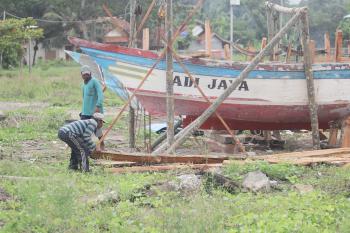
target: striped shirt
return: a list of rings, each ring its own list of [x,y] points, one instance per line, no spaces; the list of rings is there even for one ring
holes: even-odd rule
[[[92,140],[91,137],[93,133],[96,134],[97,124],[97,122],[93,119],[89,119],[87,120],[81,120],[75,121],[64,126],[59,129],[63,131],[63,132],[67,132],[69,131],[78,137],[80,137],[83,141],[86,146],[92,151],[96,148],[95,144]]]

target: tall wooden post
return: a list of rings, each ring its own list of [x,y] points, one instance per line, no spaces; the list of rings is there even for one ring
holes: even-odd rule
[[[326,61],[329,62],[331,61],[331,50],[330,37],[329,32],[326,32],[324,35],[324,42]]]
[[[304,54],[304,65],[305,73],[307,84],[307,91],[308,97],[309,107],[311,122],[312,133],[313,149],[320,149],[319,124],[318,126],[318,107],[315,98],[315,92],[313,75],[312,66],[312,60],[310,48],[309,24],[308,19],[308,14],[306,8],[302,13],[301,19],[302,25],[302,43]]]
[[[337,30],[336,32],[335,43],[335,62],[341,62],[342,58],[342,44],[343,40],[342,38],[343,34],[341,30]]]
[[[178,134],[176,136],[175,141],[167,151],[167,152],[172,151],[179,145],[183,143],[188,135],[192,132],[200,127],[216,110],[223,102],[240,84],[244,79],[248,77],[249,74],[257,65],[277,44],[285,33],[300,19],[301,10],[297,10],[296,13],[268,44],[252,61],[240,74],[230,86],[211,104],[209,108],[205,110],[201,116],[200,116]],[[161,153],[165,149],[164,146],[160,146],[154,153]]]
[[[134,37],[136,30],[136,16],[135,14],[136,0],[130,0],[130,24],[129,43],[129,47],[135,47],[135,42]],[[135,148],[135,110],[130,104],[129,111],[129,117],[128,115],[129,121],[129,148]]]
[[[212,57],[212,51],[211,47],[212,45],[211,38],[211,34],[210,21],[209,20],[205,20],[205,45],[206,53],[210,59],[211,55]]]
[[[173,85],[173,56],[171,48],[167,48],[166,57],[167,68],[166,75],[166,90],[167,96],[166,94],[167,126],[167,142],[168,146],[172,145],[174,141],[174,108]],[[172,4],[172,0],[167,0],[167,7],[166,22],[167,40],[169,44],[172,40],[173,21]],[[172,154],[175,151],[171,151]]]
[[[149,50],[149,28],[145,28],[144,30],[143,28],[143,45],[142,49],[145,50]]]

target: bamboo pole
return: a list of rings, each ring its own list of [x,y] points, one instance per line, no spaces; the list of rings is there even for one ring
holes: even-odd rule
[[[240,74],[238,78],[214,101],[208,109],[203,112],[203,114],[194,121],[188,126],[179,133],[175,138],[175,143],[166,151],[172,151],[179,145],[183,143],[187,136],[202,125],[216,110],[222,103],[238,86],[258,64],[268,52],[270,52],[276,44],[280,41],[282,37],[299,19],[301,14],[301,10],[298,10],[297,12],[287,23],[281,30],[268,44],[253,60]],[[158,153],[167,148],[164,147],[159,147],[157,151]]]
[[[318,112],[318,107],[315,98],[315,92],[313,75],[312,66],[310,46],[309,28],[309,24],[307,16],[307,8],[302,13],[301,17],[302,27],[302,44],[304,55],[304,66],[307,85],[308,102],[309,106],[310,115],[312,132],[313,149],[320,149],[320,145],[319,128],[317,110]]]
[[[147,73],[141,81],[140,83],[129,98],[128,100],[123,106],[119,112],[105,132],[98,142],[97,145],[98,145],[103,141],[117,121],[118,121],[122,114],[125,110],[128,107],[135,96],[135,94],[143,85],[146,80],[150,75],[153,71],[154,69],[164,57],[167,49],[165,47],[153,65],[148,71]],[[190,12],[182,23],[177,29],[173,36],[173,37],[170,43],[170,47],[172,45],[180,33],[183,28],[189,21],[197,11],[202,5],[203,4],[203,0],[198,0],[192,11]]]

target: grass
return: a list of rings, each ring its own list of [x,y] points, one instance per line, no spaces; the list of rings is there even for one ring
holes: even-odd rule
[[[92,173],[86,174],[66,171],[69,152],[58,147],[52,142],[57,141],[57,130],[67,118],[70,110],[80,108],[81,102],[79,67],[72,63],[58,63],[40,64],[34,68],[30,78],[28,72],[23,70],[23,77],[18,77],[19,70],[6,71],[0,70],[0,89],[0,101],[16,101],[41,103],[38,108],[27,107],[7,112],[8,118],[0,123],[0,175],[19,177],[15,180],[8,178],[0,178],[0,189],[9,194],[10,199],[0,202],[0,232],[151,232],[277,232],[350,232],[350,224],[348,220],[350,216],[350,168],[343,168],[328,166],[302,167],[284,164],[271,165],[263,162],[243,165],[230,164],[224,167],[223,174],[238,182],[242,181],[247,172],[260,170],[279,183],[279,188],[269,193],[257,193],[239,192],[232,194],[218,188],[211,187],[206,181],[198,193],[185,195],[181,192],[158,190],[150,194],[144,191],[146,186],[171,180],[176,176],[178,172],[113,175],[92,162]],[[22,150],[24,154],[28,153],[24,144],[35,141],[38,145],[28,160],[25,156],[21,159],[11,154]],[[91,202],[101,195],[113,191],[117,194],[118,202],[109,200],[99,203]],[[114,107],[119,106],[123,103],[111,93],[106,92],[106,106]],[[313,191],[302,195],[294,188],[295,184],[313,185]],[[125,116],[115,127],[119,134],[125,135],[127,130]],[[109,117],[106,121],[111,122],[113,117]]]

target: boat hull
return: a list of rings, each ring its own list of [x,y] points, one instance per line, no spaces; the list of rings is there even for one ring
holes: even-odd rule
[[[233,129],[310,129],[310,120],[308,104],[306,82],[302,64],[260,64],[219,107],[217,111]],[[157,55],[151,52],[83,41],[78,39],[71,42],[80,46],[84,53],[88,55],[101,66],[104,73],[114,77],[123,84],[128,91],[135,92],[137,98],[145,109],[153,115],[166,115],[166,98],[165,89],[166,65],[164,59],[159,63],[141,88],[136,91],[139,84],[149,69],[157,61]],[[194,83],[176,62],[174,65],[174,86],[175,114],[185,116],[185,124],[189,123],[204,112],[209,105],[200,94],[196,88],[195,83],[201,88],[211,101],[215,100],[238,76],[247,64],[205,61],[196,59],[192,59],[183,61],[195,79]],[[313,66],[315,82],[316,100],[319,106],[318,113],[320,128],[326,129],[330,121],[340,120],[350,114],[350,64],[318,64]],[[208,129],[225,129],[214,113],[202,127]]]

